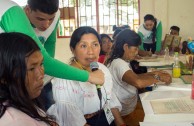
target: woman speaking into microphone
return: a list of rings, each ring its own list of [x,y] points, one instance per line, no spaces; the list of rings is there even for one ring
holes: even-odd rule
[[[117,98],[115,96],[112,91],[112,85],[113,87],[111,75],[108,69],[101,63],[97,63],[97,67],[94,69],[92,63],[98,61],[100,50],[100,39],[98,33],[93,28],[89,27],[80,27],[74,31],[71,38],[70,43],[70,47],[72,52],[74,56],[71,60],[70,65],[83,70],[91,71],[97,68],[103,70],[105,77],[105,83],[101,86],[100,90],[103,98],[99,98],[96,85],[92,84],[88,82],[83,82],[68,80],[57,78],[53,79],[52,83],[53,85],[53,96],[56,103],[49,108],[48,113],[51,113],[55,115],[57,119],[60,126],[85,126],[89,125],[94,126],[114,126],[115,124],[119,126],[124,124],[122,119],[120,115],[121,105]]]

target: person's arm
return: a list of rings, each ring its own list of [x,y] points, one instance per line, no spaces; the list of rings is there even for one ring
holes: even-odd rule
[[[171,77],[170,74],[166,73],[167,72],[157,71],[141,74],[136,74],[131,70],[129,70],[125,72],[122,78],[123,81],[134,86],[138,88],[143,88],[156,83],[159,82],[159,80],[155,79],[157,78],[154,78],[155,73],[156,74],[160,77],[160,81],[162,81],[162,82],[166,82],[166,84],[170,84],[172,80],[171,81]]]
[[[160,21],[157,27],[156,40],[156,51],[159,52],[161,51],[162,41],[162,25],[161,21]]]
[[[120,126],[124,124],[125,124],[121,116],[118,108],[111,108],[111,111],[114,117],[114,121],[116,125],[116,126]]]
[[[51,34],[46,41],[44,45],[45,48],[49,55],[54,58],[55,54],[56,39],[57,34],[55,33],[57,33],[58,23],[57,21],[57,23],[54,30],[53,30]]]
[[[118,99],[113,91],[111,93],[110,105],[111,111],[114,117],[114,121],[116,125],[117,126],[119,126],[125,124],[123,119],[122,118],[121,114],[120,113],[120,112],[122,108],[122,106]]]
[[[150,51],[138,50],[138,55],[141,56],[152,56],[152,53],[150,49]]]
[[[33,38],[41,50],[41,52],[44,58],[44,63],[45,73],[47,74],[55,77],[67,79],[81,81],[88,81],[95,84],[103,84],[104,82],[103,74],[101,71],[97,71],[90,73],[84,70],[80,70],[71,66],[70,66],[51,57],[49,55],[39,40],[31,26],[29,21],[23,10],[19,6],[15,6],[6,11],[5,13],[2,17],[1,22],[1,26],[5,32],[18,32],[23,33]]]

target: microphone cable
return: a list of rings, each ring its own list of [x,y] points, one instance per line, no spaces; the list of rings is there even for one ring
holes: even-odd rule
[[[102,108],[102,97],[101,86],[100,85],[96,85],[97,91],[98,96],[100,101],[100,112]],[[91,64],[90,62],[90,67],[92,72],[98,70],[99,66],[97,62],[92,62]]]

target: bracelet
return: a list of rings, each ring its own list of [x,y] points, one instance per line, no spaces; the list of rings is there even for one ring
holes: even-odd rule
[[[155,82],[154,84],[154,88],[155,90],[158,86]]]
[[[160,76],[156,74],[154,74],[153,78],[154,76],[154,80],[155,79],[159,81],[160,81]]]

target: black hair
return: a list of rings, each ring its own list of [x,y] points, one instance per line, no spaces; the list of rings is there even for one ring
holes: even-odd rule
[[[156,34],[157,30],[156,28],[157,24],[157,20],[153,15],[149,14],[148,14],[144,16],[144,22],[150,20],[152,20],[154,23],[154,25],[152,29],[152,42],[155,43]]]
[[[113,31],[118,30],[116,29],[121,29],[122,30],[127,28],[130,29],[132,28],[128,25],[124,25],[120,26],[113,25]]]
[[[117,34],[121,32],[123,30],[121,29],[116,29],[114,32],[112,37],[114,41],[116,38]]]
[[[100,39],[101,39],[100,43],[101,47],[100,55],[105,55],[106,54],[102,49],[102,39],[104,38],[108,38],[112,43],[112,40],[110,36],[106,34],[100,34]]]
[[[191,54],[191,52],[189,48],[188,47],[188,42],[187,41],[183,41],[182,44],[182,49],[181,50],[182,54],[186,54],[187,53]]]
[[[48,14],[53,14],[57,12],[59,7],[59,0],[28,0],[27,2],[29,6],[31,9],[31,10],[35,11],[39,10],[41,12]]]
[[[179,32],[180,30],[181,29],[177,26],[172,26],[171,25],[170,30],[175,30]]]
[[[90,33],[94,34],[97,38],[100,44],[101,42],[101,40],[99,35],[96,30],[91,27],[87,26],[82,26],[84,27],[80,27],[75,30],[72,35],[70,41],[70,48],[75,49],[75,48],[77,44],[81,39],[81,37],[85,34],[89,34]]]
[[[70,40],[70,48],[75,49],[76,45],[80,42],[81,38],[83,35],[92,33],[93,34],[96,36],[99,42],[100,45],[101,41],[101,40],[99,35],[95,29],[91,27],[87,26],[83,26],[78,28],[73,32],[73,33]],[[74,57],[73,56],[70,60],[70,64],[74,59]]]
[[[0,118],[3,116],[7,107],[13,107],[25,113],[31,117],[39,121],[43,121],[48,124],[52,124],[51,118],[41,112],[41,114],[37,108],[38,106],[41,110],[42,108],[41,104],[38,98],[32,99],[31,98],[28,93],[27,88],[26,90],[25,80],[27,72],[26,59],[28,57],[33,53],[37,51],[40,51],[40,49],[33,39],[26,35],[21,33],[17,33],[11,32],[9,33],[1,33],[0,36]],[[8,104],[4,105],[5,102],[8,102]]]
[[[141,45],[141,39],[140,37],[136,32],[129,29],[125,29],[121,31],[117,36],[115,41],[113,45],[112,51],[110,55],[110,57],[106,62],[105,64],[108,65],[106,64],[111,64],[111,63],[114,59],[121,58],[124,54],[124,50],[123,48],[124,44],[128,44],[128,47],[134,46],[139,47],[137,46]]]

